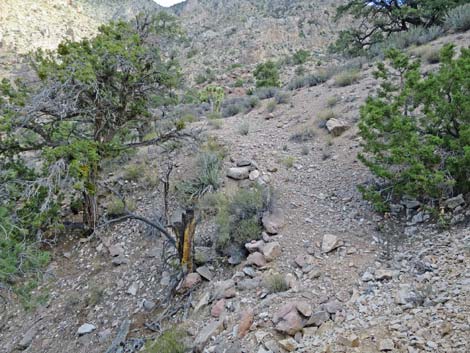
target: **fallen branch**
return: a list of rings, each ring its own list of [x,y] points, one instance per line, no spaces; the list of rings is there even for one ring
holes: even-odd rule
[[[112,342],[111,346],[107,349],[105,353],[115,353],[120,345],[125,342],[125,340],[129,332],[130,326],[130,321],[131,320],[127,319],[123,321],[115,338]]]

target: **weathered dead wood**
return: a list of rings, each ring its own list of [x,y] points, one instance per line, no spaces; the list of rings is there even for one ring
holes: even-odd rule
[[[104,352],[107,353],[115,353],[118,347],[125,342],[127,336],[129,332],[130,326],[130,321],[131,320],[127,319],[122,322],[118,332],[112,343],[109,348]]]

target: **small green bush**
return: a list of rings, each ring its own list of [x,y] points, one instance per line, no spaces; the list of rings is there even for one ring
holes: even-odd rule
[[[291,97],[289,93],[285,92],[278,91],[275,96],[275,100],[277,104],[287,104],[291,101],[290,100]]]
[[[292,168],[294,166],[296,159],[295,161],[295,157],[291,156],[288,156],[282,159],[282,164],[288,169]]]
[[[327,121],[336,117],[336,113],[332,110],[330,109],[320,111],[317,115],[317,120],[322,121]]]
[[[444,25],[446,29],[461,32],[465,31],[470,30],[470,3],[468,3],[452,9],[451,9],[446,16]]]
[[[272,274],[265,277],[263,282],[264,286],[269,292],[270,293],[278,293],[286,291],[290,288],[285,278],[286,277],[281,274]]]
[[[243,87],[244,83],[245,82],[241,79],[237,79],[234,84],[234,87]]]
[[[221,159],[219,154],[211,152],[203,152],[199,154],[196,163],[196,168],[197,174],[192,180],[180,182],[177,186],[177,190],[180,195],[181,201],[186,204],[192,204],[206,193],[216,191],[220,185],[220,177]]]
[[[238,131],[240,134],[241,135],[245,136],[249,134],[250,128],[250,126],[248,122],[242,122],[238,127]]]
[[[305,73],[306,71],[304,66],[302,65],[298,65],[300,66],[296,67],[295,71],[294,71],[297,76],[301,76],[305,75]]]
[[[109,203],[108,204],[106,209],[109,216],[115,217],[123,215],[125,212],[125,206],[127,206],[128,210],[131,211],[135,210],[136,208],[135,202],[131,199],[126,200],[126,205],[124,205],[124,203],[121,199],[117,197],[113,197]]]
[[[276,101],[272,101],[268,103],[266,107],[266,111],[270,113],[274,112],[277,106],[277,102]]]
[[[186,349],[185,345],[182,341],[183,333],[175,329],[165,331],[160,337],[147,344],[144,350],[144,353],[185,353]]]
[[[278,68],[276,64],[272,61],[267,61],[266,63],[258,64],[254,72],[254,76],[256,80],[256,87],[280,87],[280,80]]]
[[[217,212],[216,221],[218,229],[218,235],[216,241],[216,245],[218,250],[223,253],[227,253],[232,245],[242,250],[245,243],[251,240],[259,238],[262,230],[261,223],[262,214],[270,207],[267,190],[258,185],[250,189],[243,189],[239,190],[233,195],[229,197],[218,198]]]
[[[339,87],[343,87],[351,85],[358,82],[360,78],[360,72],[356,70],[349,70],[338,74],[334,77],[335,85]]]
[[[127,166],[124,170],[123,177],[125,180],[132,181],[138,181],[144,174],[144,168],[139,165],[134,164]]]
[[[300,65],[305,63],[310,57],[310,52],[302,49],[297,51],[295,51],[297,52],[293,55],[292,60],[295,65]]]
[[[410,51],[412,54],[417,56],[421,58],[425,61],[430,64],[434,64],[439,62],[440,60],[440,48],[434,47],[429,45],[425,45],[425,46],[418,47],[411,50]]]
[[[291,135],[290,140],[291,141],[299,143],[306,142],[313,139],[315,136],[315,132],[313,128],[309,126],[302,126],[298,131]]]
[[[261,100],[273,98],[277,93],[279,89],[276,87],[261,87],[263,88],[259,88],[254,91],[254,95],[260,99]]]
[[[330,108],[332,108],[337,105],[337,104],[340,100],[340,98],[336,96],[332,96],[327,99],[327,106]]]
[[[374,203],[378,210],[383,211],[388,208],[387,201],[397,202],[405,195],[418,198],[424,203],[429,202],[436,206],[435,201],[470,191],[470,96],[467,91],[470,86],[470,49],[462,49],[460,57],[454,59],[455,53],[452,45],[446,45],[441,52],[441,66],[437,72],[423,76],[420,72],[419,62],[413,62],[404,54],[396,50],[388,51],[387,57],[391,62],[391,69],[380,63],[376,76],[384,80],[377,98],[369,97],[366,103],[361,109],[360,134],[364,142],[364,153],[359,156],[361,160],[378,178],[378,186],[361,187],[364,197]]]
[[[222,104],[221,108],[223,117],[230,117],[238,114],[242,112],[247,113],[259,105],[259,98],[256,96],[247,96],[245,97],[237,97],[226,99]]]

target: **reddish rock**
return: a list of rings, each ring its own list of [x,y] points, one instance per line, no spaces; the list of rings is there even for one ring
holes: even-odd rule
[[[273,322],[276,323],[278,322],[291,311],[296,310],[296,304],[294,303],[288,303],[284,305],[274,314],[273,318]]]
[[[302,330],[304,326],[303,321],[299,314],[297,310],[292,310],[287,314],[283,317],[281,319],[277,324],[275,328],[279,332],[293,336],[298,332]]]
[[[180,289],[184,291],[184,290],[188,290],[193,288],[202,281],[202,280],[201,276],[197,273],[191,273],[187,275],[185,279],[184,279]]]
[[[241,314],[240,324],[239,322],[238,336],[239,338],[243,338],[248,332],[254,320],[254,313],[252,309],[249,309],[245,311]]]
[[[278,234],[282,227],[284,226],[285,222],[284,217],[281,211],[280,210],[276,210],[272,212],[265,212],[263,215],[262,222],[265,229],[267,233],[272,234]]]
[[[250,265],[255,265],[259,267],[262,267],[266,265],[266,260],[263,254],[262,254],[258,252],[253,252],[255,253],[250,254],[247,259],[247,263]]]
[[[248,243],[245,244],[245,248],[247,249],[249,253],[259,252],[263,251],[263,248],[265,244],[263,240],[260,240],[256,241],[252,241]]]
[[[225,300],[223,299],[219,299],[212,308],[211,311],[211,316],[213,316],[215,318],[219,318],[223,311],[224,311],[225,305]]]
[[[273,242],[266,244],[263,249],[263,253],[265,257],[265,258],[268,262],[272,261],[280,256],[282,252],[280,244],[277,242]]]

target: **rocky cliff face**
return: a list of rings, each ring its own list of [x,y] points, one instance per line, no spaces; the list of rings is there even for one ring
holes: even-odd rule
[[[301,0],[188,0],[166,10],[178,16],[188,35],[188,40],[183,47],[177,48],[183,54],[185,67],[193,69],[210,65],[215,68],[222,68],[235,64],[253,64],[264,60],[292,54],[296,49],[303,48],[318,53],[322,53],[336,31],[332,19],[334,8],[340,1],[336,0],[317,0],[313,1]],[[53,49],[64,39],[76,40],[94,34],[100,24],[119,17],[128,19],[140,12],[154,12],[164,9],[151,0],[3,0],[0,5],[0,55],[7,52],[18,54],[26,53],[37,48]]]

